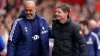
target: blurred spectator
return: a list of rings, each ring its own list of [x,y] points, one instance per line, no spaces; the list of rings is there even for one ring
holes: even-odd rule
[[[4,24],[2,23],[0,23],[0,35],[2,35],[4,31]]]
[[[100,27],[99,29],[98,25],[96,21],[92,19],[93,20],[89,20],[89,28],[98,35],[99,39],[99,45],[98,56],[100,56]],[[98,21],[99,22],[100,24],[100,21]]]
[[[1,54],[2,49],[3,51],[5,44],[4,46],[4,42],[3,39],[2,34],[4,30],[4,26],[1,22],[0,25],[0,56]]]
[[[6,11],[8,11],[13,7],[15,7],[15,3],[16,5],[15,0],[6,0],[7,5],[5,7]]]
[[[5,26],[8,32],[10,31],[11,27],[11,26],[13,22],[12,18],[9,17],[11,16],[7,16],[5,19],[4,24],[5,22]]]
[[[39,12],[38,13],[44,17],[49,24],[50,24],[53,18],[54,14],[54,8],[56,5],[58,1],[59,0],[43,0],[43,2],[38,6],[39,8]]]
[[[100,12],[100,0],[94,0],[94,3],[97,10],[98,11]]]
[[[89,19],[89,26],[90,30],[91,30],[98,35],[100,41],[100,28],[98,28],[97,22],[95,20],[91,19],[90,21]]]
[[[77,4],[71,6],[70,5],[71,9],[70,15],[73,21],[77,22],[79,19],[80,14],[79,16],[79,14],[81,10],[81,7]]]
[[[98,28],[100,29],[100,20],[96,23],[98,24]]]
[[[7,47],[8,35],[11,28],[11,26],[13,22],[13,21],[9,13],[5,18],[4,22],[4,26],[5,26],[4,30],[2,34],[5,45],[5,46],[4,50],[0,53],[5,56],[7,52]]]
[[[96,11],[95,15],[94,13],[94,18],[97,22],[100,21],[100,12]]]
[[[3,21],[3,16],[0,15],[0,23],[4,22]]]
[[[1,56],[1,52],[4,48],[5,44],[4,46],[4,42],[0,34],[0,56]]]
[[[89,20],[89,27],[92,31],[93,30],[97,27],[97,24],[95,20],[94,19],[90,19],[92,20]]]
[[[60,0],[64,3],[69,3],[81,5],[85,4],[85,0]]]
[[[97,35],[98,34],[96,34],[90,30],[88,28],[88,21],[87,20],[83,20],[79,22],[83,33],[84,35],[85,40],[86,40],[88,52],[88,56],[97,56],[98,55],[99,45],[99,39]]]

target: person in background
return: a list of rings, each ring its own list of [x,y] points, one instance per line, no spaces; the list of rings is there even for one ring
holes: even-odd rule
[[[92,20],[89,20],[89,26],[90,30],[97,34],[99,38],[100,41],[100,28],[99,28],[97,23],[94,19],[90,19]]]
[[[5,44],[0,34],[0,52],[3,51],[3,50],[5,46]],[[1,55],[1,54],[0,53],[0,55]]]
[[[87,44],[88,54],[88,56],[98,56],[98,50],[100,49],[99,44],[99,39],[97,35],[98,34],[96,34],[89,29],[88,26],[88,21],[86,20],[81,20],[79,23],[81,27],[81,29],[82,31]]]
[[[1,53],[3,50],[5,46],[5,45],[2,35],[3,30],[4,26],[1,22],[0,25],[0,56],[1,54]]]

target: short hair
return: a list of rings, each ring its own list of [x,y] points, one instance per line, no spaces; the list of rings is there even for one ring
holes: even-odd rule
[[[82,20],[78,22],[80,23],[78,24],[82,24],[87,26],[88,28],[88,20]]]
[[[64,11],[62,12],[68,12],[69,14],[70,10],[70,6],[67,4],[63,3],[63,4],[56,6],[56,8],[60,8]]]
[[[23,3],[23,4],[28,1],[33,1],[35,3],[37,2],[34,0],[24,0]]]

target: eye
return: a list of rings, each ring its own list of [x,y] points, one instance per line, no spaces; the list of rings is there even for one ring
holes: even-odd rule
[[[28,11],[26,8],[25,11]]]
[[[61,13],[59,10],[58,13]]]
[[[29,11],[32,12],[31,8]]]
[[[62,13],[59,11],[55,11],[55,13]]]

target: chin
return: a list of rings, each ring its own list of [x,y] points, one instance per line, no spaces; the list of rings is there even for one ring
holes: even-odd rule
[[[62,20],[60,18],[56,18],[58,20]]]
[[[27,19],[33,19],[35,17],[27,17]]]

